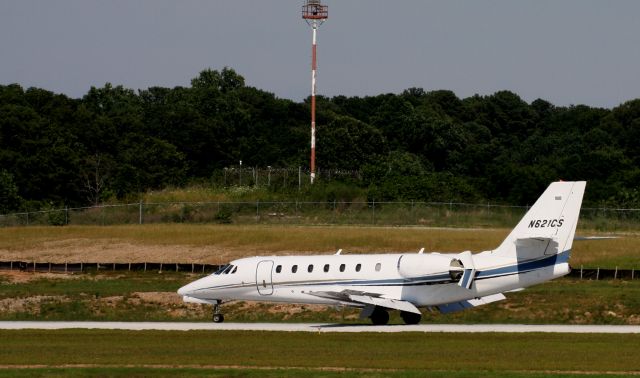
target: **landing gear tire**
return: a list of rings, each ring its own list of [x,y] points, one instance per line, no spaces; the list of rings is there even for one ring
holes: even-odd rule
[[[384,309],[380,307],[376,307],[370,317],[371,320],[374,325],[384,325],[388,324],[389,318],[389,313]]]
[[[224,320],[224,315],[222,314],[213,314],[212,319],[214,323],[222,323]]]
[[[401,311],[400,314],[401,317],[405,323],[405,324],[409,325],[413,325],[418,324],[421,320],[421,314],[418,314],[410,312]]]

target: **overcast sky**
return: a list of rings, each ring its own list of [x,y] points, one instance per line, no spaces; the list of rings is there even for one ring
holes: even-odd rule
[[[324,95],[364,96],[390,92],[397,93],[409,87],[421,87],[426,90],[451,89],[460,97],[490,94],[504,89],[513,91],[529,102],[541,97],[557,105],[585,104],[593,106],[611,107],[640,96],[640,0],[431,0],[323,0],[329,7],[329,20],[319,29],[319,51],[318,93]],[[229,66],[245,77],[247,84],[298,101],[309,95],[311,30],[301,18],[301,0],[0,0],[0,84],[18,83],[25,87],[34,86],[80,98],[93,86],[102,86],[107,82],[142,90],[151,86],[185,86],[203,69]]]

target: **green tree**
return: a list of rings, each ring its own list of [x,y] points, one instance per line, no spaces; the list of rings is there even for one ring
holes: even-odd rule
[[[19,209],[22,202],[22,200],[18,193],[18,188],[14,182],[13,177],[10,173],[3,169],[4,170],[0,170],[0,214],[5,214]]]

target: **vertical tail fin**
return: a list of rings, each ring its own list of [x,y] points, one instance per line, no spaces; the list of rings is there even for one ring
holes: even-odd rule
[[[546,255],[563,254],[564,263],[568,259],[574,237],[586,184],[583,180],[576,182],[555,182],[551,184],[497,249],[492,252],[500,256],[515,257],[519,261],[539,258]]]

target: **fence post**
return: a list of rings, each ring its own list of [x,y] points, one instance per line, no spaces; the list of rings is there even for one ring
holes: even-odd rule
[[[256,203],[256,222],[260,221],[259,220],[259,200],[257,200]]]
[[[581,265],[580,274],[580,280],[584,279],[583,278],[583,265]]]
[[[69,206],[65,207],[65,225],[68,225],[69,223],[68,211],[68,207]]]
[[[28,227],[29,225],[29,212],[27,212],[26,215],[26,223]]]
[[[143,224],[143,204],[142,199],[139,204],[139,224]]]
[[[615,280],[617,279],[618,267],[616,266],[614,274],[614,280]]]
[[[414,204],[414,200],[412,200],[411,203],[411,213],[414,225],[417,224],[417,218],[415,213]]]
[[[372,202],[372,213],[373,223],[371,223],[375,225],[376,221],[375,214],[375,199],[373,199]]]
[[[631,276],[631,280],[634,280],[634,270],[636,269],[632,269]]]
[[[333,202],[333,206],[332,219],[332,223],[335,223],[336,221],[336,201],[334,198]]]
[[[596,276],[596,280],[599,280],[599,270],[600,270],[598,266]]]

